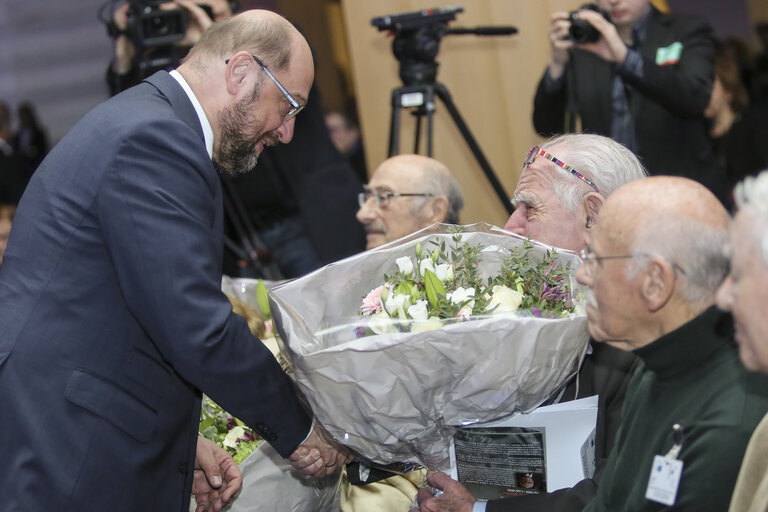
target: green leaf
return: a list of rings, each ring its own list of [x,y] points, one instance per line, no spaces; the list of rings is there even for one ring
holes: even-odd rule
[[[268,292],[266,287],[264,284],[262,279],[259,279],[257,283],[256,290],[256,296],[257,304],[261,312],[265,319],[269,319],[271,316],[270,311],[270,307],[268,297]]]
[[[428,300],[434,309],[439,306],[439,299],[445,297],[446,293],[442,283],[433,272],[427,269],[424,275],[425,288]]]

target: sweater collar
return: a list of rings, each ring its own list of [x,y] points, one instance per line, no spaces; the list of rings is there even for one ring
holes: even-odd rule
[[[647,368],[654,372],[661,378],[677,375],[688,369],[698,367],[724,345],[733,343],[733,326],[731,316],[718,310],[715,306],[711,306],[695,318],[678,328],[666,334],[649,344],[633,351],[638,357],[642,359]]]

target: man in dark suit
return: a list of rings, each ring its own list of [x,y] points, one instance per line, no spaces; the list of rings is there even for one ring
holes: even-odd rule
[[[305,40],[288,21],[269,11],[249,11],[211,26],[176,72],[161,72],[94,109],[55,147],[34,174],[16,214],[0,277],[0,396],[3,409],[0,425],[0,510],[186,511],[193,482],[207,504],[214,487],[240,481],[235,467],[206,448],[196,462],[219,463],[225,484],[212,477],[207,487],[195,461],[201,391],[248,424],[303,473],[324,476],[348,459],[312,422],[271,353],[255,339],[221,290],[222,192],[217,173],[251,169],[263,147],[291,140],[295,116],[306,102],[313,77],[312,55]],[[211,506],[218,510],[226,498],[219,496]]]
[[[533,120],[537,132],[546,135],[580,130],[610,136],[636,153],[651,174],[673,174],[686,176],[702,183],[722,198],[725,186],[723,169],[717,164],[709,139],[704,111],[708,103],[714,78],[712,32],[710,25],[702,19],[680,14],[663,14],[650,4],[650,0],[597,0],[597,5],[607,11],[612,23],[593,10],[580,10],[576,16],[597,30],[595,42],[577,43],[569,35],[572,24],[567,12],[553,13],[550,27],[551,57],[535,96]]]

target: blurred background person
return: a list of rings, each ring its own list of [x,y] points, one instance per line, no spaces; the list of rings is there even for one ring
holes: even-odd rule
[[[31,175],[48,152],[49,146],[46,132],[39,122],[33,104],[29,102],[22,102],[17,108],[17,113],[19,126],[13,136],[12,144],[15,150],[26,163],[28,175]]]
[[[0,101],[0,203],[16,205],[19,201],[28,181],[28,173],[23,159],[14,149],[12,143],[12,136],[11,111],[7,103]]]
[[[612,22],[594,10],[582,9],[571,18],[565,11],[552,14],[549,34],[551,49],[550,60],[535,95],[533,119],[536,132],[546,136],[563,132],[582,131],[610,136],[637,154],[651,174],[677,174],[687,176],[704,184],[719,197],[725,196],[724,173],[714,158],[704,112],[709,100],[713,81],[712,27],[701,18],[675,13],[662,13],[647,0],[597,0],[596,5],[605,10]],[[594,41],[585,36],[594,33]]]
[[[709,103],[704,113],[711,122],[710,133],[716,158],[726,171],[728,196],[726,204],[730,207],[730,192],[735,184],[747,175],[754,174],[768,166],[768,124],[750,106],[749,94],[742,80],[739,64],[725,43],[717,43],[715,54],[715,79]]]
[[[109,35],[114,38],[114,57],[107,70],[107,81],[112,95],[127,89],[158,70],[175,68],[193,45],[197,42],[204,31],[215,21],[221,21],[232,16],[237,6],[236,2],[224,0],[176,0],[160,3],[143,0],[128,1],[117,7],[107,25]],[[157,26],[156,34],[147,34],[137,29],[142,26],[141,16],[148,16],[152,21],[146,25]],[[169,42],[161,36],[170,34],[178,36],[175,41]],[[156,14],[150,17],[145,10],[148,6]],[[186,30],[180,34],[176,33],[184,26],[186,22]]]
[[[325,116],[325,121],[332,141],[337,150],[348,159],[361,182],[365,183],[368,179],[364,148],[362,141],[361,132],[356,118],[350,114],[349,114],[337,110],[328,112]]]

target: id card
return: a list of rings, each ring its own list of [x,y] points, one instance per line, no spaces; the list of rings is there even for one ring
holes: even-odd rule
[[[660,455],[656,455],[652,467],[646,492],[646,499],[669,506],[675,504],[676,497],[683,468],[683,463],[681,460],[668,458]]]

